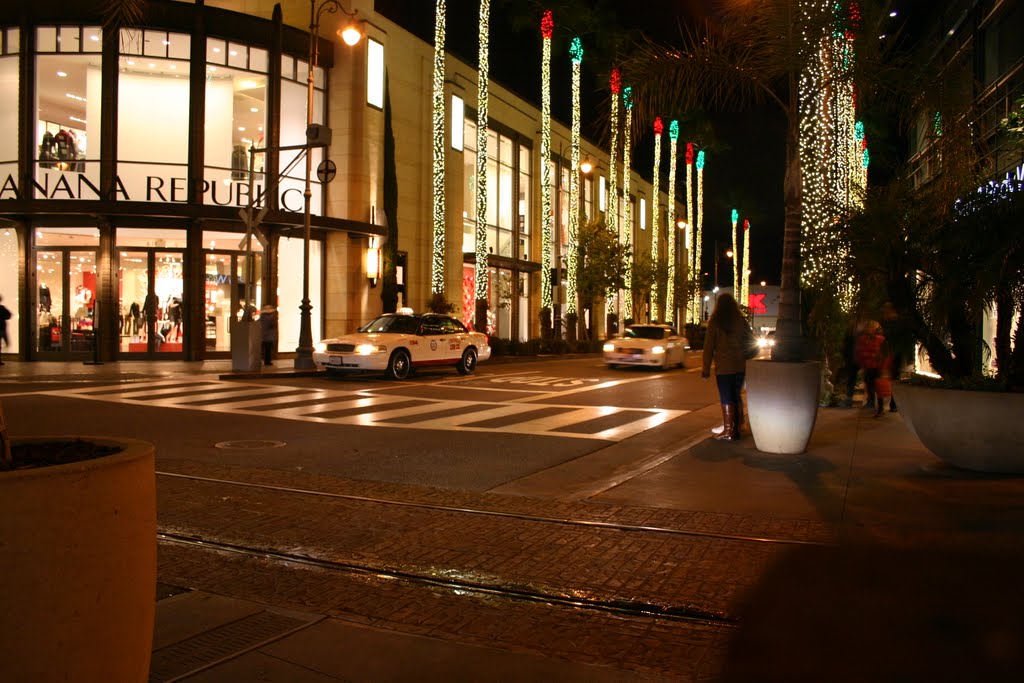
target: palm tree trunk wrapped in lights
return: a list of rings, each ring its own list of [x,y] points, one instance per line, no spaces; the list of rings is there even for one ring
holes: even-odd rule
[[[675,213],[675,192],[676,166],[679,125],[677,120],[672,120],[669,127],[670,147],[668,200],[666,225],[667,237],[667,265],[666,305],[665,314],[660,320],[675,322],[675,311],[676,307],[675,296],[675,267],[677,255],[677,247]]]
[[[630,195],[631,177],[631,136],[633,103],[632,96],[632,87],[628,86],[623,89],[622,96],[625,113],[623,153],[623,199],[624,205],[622,231],[623,240],[628,252],[631,243],[632,219],[632,208]],[[631,254],[625,276],[624,288],[622,293],[624,316],[623,321],[633,319],[634,315],[632,295],[632,268],[635,255]]]
[[[652,227],[650,252],[652,261],[656,266],[659,262],[659,245],[660,189],[659,185],[661,157],[661,139],[663,131],[663,124],[661,118],[657,117],[654,121],[654,155],[652,201]],[[659,283],[655,281],[650,292],[651,303],[649,320],[662,320],[658,313],[659,307]]]
[[[686,208],[687,234],[686,251],[688,264],[692,262],[693,252],[691,237],[695,223],[693,213],[693,195],[692,180],[694,146],[692,142],[687,142],[686,147],[685,159],[686,169]],[[695,311],[699,297],[692,296],[688,298],[686,323],[692,323],[696,321]],[[689,282],[693,280],[694,275],[699,270],[691,267],[687,269]],[[692,287],[687,287],[687,292],[691,291]]]
[[[433,243],[431,270],[431,293],[444,296],[445,292],[445,188],[444,184],[445,148],[444,142],[445,118],[444,88],[446,5],[445,0],[437,0],[436,6],[434,43],[432,111],[432,159]]]
[[[700,323],[702,316],[700,312],[702,303],[700,294],[703,290],[702,255],[703,223],[703,172],[705,161],[705,153],[703,149],[697,152],[695,164],[697,178],[695,223],[692,227],[694,236],[693,271],[698,280],[697,295],[695,299],[696,314],[693,322]]]
[[[551,153],[551,85],[550,80],[551,42],[554,24],[551,9],[543,13],[541,24],[542,42],[542,63],[541,67],[542,81],[541,98],[542,102],[541,115],[541,159],[542,241],[542,271],[541,306],[550,310],[553,305],[551,272],[553,255],[554,216],[552,210]]]
[[[572,170],[570,174],[569,225],[567,269],[566,285],[567,289],[567,314],[575,314],[577,310],[577,286],[576,279],[577,257],[577,245],[580,222],[580,170],[581,106],[581,65],[583,54],[582,44],[579,37],[574,37],[571,42],[570,53],[572,64],[572,119],[571,142],[571,160]]]
[[[749,266],[750,232],[749,228],[750,224],[749,219],[745,219],[743,226],[743,243],[740,296],[738,300],[742,306],[747,306],[749,299],[749,277],[750,273]]]
[[[609,83],[611,95],[609,168],[609,178],[606,222],[608,229],[615,233],[621,241],[621,234],[619,230],[618,209],[618,164],[619,95],[621,88],[621,81],[619,69],[613,68]],[[615,309],[620,321],[622,316],[621,305],[621,298],[616,291],[609,294],[615,298]]]
[[[731,213],[733,264],[733,294],[737,302],[741,302],[740,280],[739,267],[740,253],[739,249],[737,228],[739,215],[737,210],[733,209]]]
[[[475,313],[475,328],[482,332],[487,332],[487,317],[489,282],[487,236],[487,209],[488,123],[489,35],[489,20],[490,0],[480,0],[479,29],[479,50],[477,120],[476,192],[475,287],[476,308]]]

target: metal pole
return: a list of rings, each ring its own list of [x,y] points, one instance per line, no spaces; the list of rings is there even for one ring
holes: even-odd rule
[[[309,299],[311,219],[311,184],[312,164],[311,151],[307,146],[305,164],[303,246],[303,296],[300,308],[300,325],[299,342],[293,366],[298,369],[314,368],[312,357],[313,346],[311,326],[311,304]],[[310,39],[307,84],[307,132],[313,121],[314,93],[314,75],[318,54],[317,43],[319,27],[315,0],[310,0],[311,17],[310,22]]]

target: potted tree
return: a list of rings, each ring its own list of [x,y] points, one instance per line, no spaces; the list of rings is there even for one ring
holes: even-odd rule
[[[9,439],[0,414],[0,438],[4,442],[0,465],[0,573],[3,577],[0,599],[0,659],[5,681],[49,680],[142,681],[148,679],[155,607],[156,561],[156,506],[153,444],[142,441],[101,437],[46,437]]]
[[[897,175],[896,181],[872,191],[864,208],[848,217],[839,227],[849,240],[850,266],[867,286],[882,290],[919,347],[919,359],[932,376],[917,375],[894,385],[895,398],[908,428],[940,459],[958,467],[979,471],[1024,473],[1024,424],[1019,419],[1024,410],[1024,328],[1020,318],[1024,280],[1024,184],[1013,178],[993,183],[991,160],[975,127],[979,119],[968,69],[958,73],[947,66],[941,74],[942,86],[909,90],[914,110],[927,112],[934,125],[921,159],[932,172],[925,182],[912,183],[909,169]],[[1013,116],[1002,121],[1004,139],[1022,146],[1021,137],[1014,138]],[[994,345],[984,343],[983,320],[994,313]],[[923,77],[918,83],[934,83]]]
[[[815,165],[828,161],[820,156],[822,150],[801,143],[801,124],[817,115],[812,102],[802,99],[800,83],[812,66],[820,64],[819,41],[807,36],[819,36],[823,41],[837,30],[837,18],[832,6],[794,0],[767,0],[756,3],[740,3],[723,8],[715,23],[681,36],[679,44],[663,45],[650,41],[643,43],[623,68],[624,81],[634,84],[634,108],[640,121],[700,108],[709,111],[737,112],[767,101],[776,106],[785,119],[785,164],[782,188],[785,208],[782,277],[776,340],[770,360],[749,362],[746,378],[749,420],[757,449],[773,453],[799,453],[805,450],[816,420],[822,370],[803,327],[800,301],[802,233],[821,229],[805,211],[804,178]],[[839,80],[852,78],[849,73],[842,73]]]

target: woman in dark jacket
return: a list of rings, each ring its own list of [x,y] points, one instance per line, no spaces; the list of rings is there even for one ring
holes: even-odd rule
[[[704,343],[702,377],[706,379],[710,376],[713,361],[723,417],[723,432],[714,438],[721,440],[738,440],[743,419],[741,392],[744,383],[746,360],[755,347],[752,333],[733,296],[727,293],[719,295],[709,321]]]

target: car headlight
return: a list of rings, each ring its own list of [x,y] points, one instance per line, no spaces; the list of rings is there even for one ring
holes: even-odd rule
[[[766,338],[762,337],[757,339],[757,343],[758,347],[763,348],[767,347],[769,344],[769,342]]]
[[[605,343],[603,346],[603,351],[606,352],[610,352],[614,351],[615,347],[614,343]]]
[[[654,354],[661,354],[665,352],[665,348],[659,345],[657,346],[652,347],[651,352]]]
[[[355,353],[359,355],[371,355],[377,353],[382,353],[386,351],[386,347],[372,344],[360,344],[355,347]]]
[[[326,352],[327,348],[326,342],[319,342],[314,345],[314,350],[318,353],[322,353]]]

